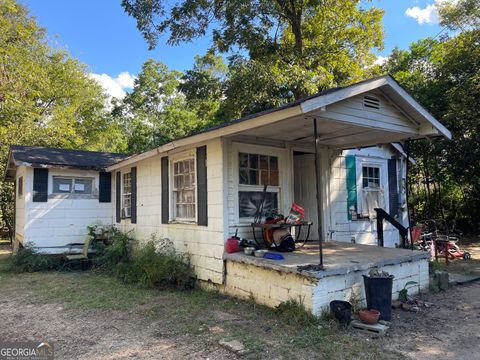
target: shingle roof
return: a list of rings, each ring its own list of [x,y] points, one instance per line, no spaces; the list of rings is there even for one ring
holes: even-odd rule
[[[10,152],[12,159],[17,166],[22,163],[28,166],[47,166],[68,167],[95,170],[102,170],[111,165],[125,158],[129,155],[116,153],[100,152],[77,150],[71,150],[56,148],[52,148],[33,146],[10,145]]]

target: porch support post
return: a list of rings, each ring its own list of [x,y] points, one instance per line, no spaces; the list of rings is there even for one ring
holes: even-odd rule
[[[317,216],[318,231],[319,241],[319,267],[323,269],[323,239],[322,222],[323,214],[322,193],[321,182],[319,178],[320,164],[320,153],[319,155],[320,147],[320,141],[318,137],[317,124],[317,119],[315,118],[313,119],[314,125],[315,151],[315,180],[316,184]]]

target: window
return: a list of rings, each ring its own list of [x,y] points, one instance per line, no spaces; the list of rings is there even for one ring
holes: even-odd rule
[[[128,173],[123,173],[122,190],[122,217],[125,218],[130,218],[131,216],[131,189],[132,191],[131,182],[131,174],[130,172]]]
[[[239,218],[245,221],[251,220],[261,211],[263,216],[278,209],[279,175],[279,164],[277,156],[240,152],[238,153],[239,168],[239,190],[238,194],[239,206]],[[266,184],[267,188],[265,195],[263,190]]]
[[[17,193],[19,198],[23,196],[23,176],[22,176],[18,178],[17,189]]]
[[[173,162],[173,176],[172,191],[173,220],[196,221],[196,193],[195,158],[189,158]]]
[[[384,208],[384,194],[382,186],[381,171],[381,167],[369,164],[367,165],[362,165],[361,170],[361,188],[358,206],[360,218],[371,219],[376,218],[375,208]]]
[[[375,188],[379,188],[380,186],[380,168],[378,167],[364,166],[362,168],[362,188],[368,188],[366,187]]]
[[[92,195],[93,179],[86,178],[62,177],[53,176],[53,194],[75,194]]]
[[[239,183],[243,185],[262,185],[279,186],[278,157],[265,155],[243,153],[239,153]]]

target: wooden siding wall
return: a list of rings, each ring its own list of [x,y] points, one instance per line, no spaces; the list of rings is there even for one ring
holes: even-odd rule
[[[87,226],[97,222],[105,224],[111,224],[113,219],[113,212],[112,203],[100,203],[98,198],[99,180],[99,173],[95,171],[49,169],[48,176],[48,202],[32,202],[33,178],[33,168],[26,168],[24,191],[25,202],[24,243],[30,243],[46,252],[63,252],[66,248],[57,248],[73,243],[83,243],[88,233]],[[94,179],[93,189],[95,198],[85,198],[51,197],[53,176],[89,177]],[[17,214],[17,223],[19,218]]]
[[[26,208],[25,204],[25,199],[28,193],[27,189],[31,186],[31,180],[27,176],[27,169],[25,166],[21,166],[17,169],[16,176],[16,185],[15,194],[16,198],[15,209],[15,239],[22,241],[24,237],[25,215]],[[23,197],[18,197],[18,182],[20,177],[23,177]]]
[[[332,105],[327,106],[326,111],[322,112],[322,117],[348,122],[357,122],[361,120],[363,124],[372,127],[408,133],[412,133],[412,123],[379,92],[370,92],[363,95],[359,95]],[[363,99],[364,95],[373,96],[380,99],[380,109],[373,109],[363,106]]]
[[[346,155],[353,155],[364,158],[370,158],[376,161],[382,161],[386,163],[394,153],[385,147],[376,147],[357,150],[345,151],[338,156],[334,156],[331,160],[330,193],[329,193],[331,205],[330,212],[330,220],[329,229],[332,231],[330,237],[332,240],[350,242],[352,237],[355,236],[356,243],[362,244],[377,245],[376,230],[376,221],[362,220],[350,221],[348,218],[348,211],[347,198],[348,198],[346,173],[347,174],[345,158]],[[399,243],[399,238],[398,231],[388,223],[384,222],[384,236],[385,246],[393,247]],[[403,171],[404,161],[398,161],[397,168]],[[401,214],[401,221],[406,222],[406,211]],[[388,184],[384,190],[388,199]],[[400,173],[403,177],[405,173]],[[402,193],[399,197],[402,198]]]
[[[207,152],[208,226],[199,226],[195,224],[176,223],[162,224],[162,208],[161,197],[162,191],[161,158],[168,155],[164,153],[138,162],[133,165],[137,167],[137,223],[132,225],[130,219],[122,219],[120,227],[125,231],[133,229],[138,240],[148,240],[152,234],[172,240],[176,248],[181,251],[188,252],[197,277],[201,280],[208,281],[219,284],[223,283],[223,260],[224,240],[223,203],[223,166],[222,143],[219,138],[197,146],[207,145]],[[130,171],[131,166],[120,169],[123,173]],[[182,149],[167,154],[171,155],[182,152]],[[194,148],[183,149],[191,152]]]

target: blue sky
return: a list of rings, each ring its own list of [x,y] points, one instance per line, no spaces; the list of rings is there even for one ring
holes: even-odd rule
[[[110,93],[115,92],[119,95],[131,87],[133,76],[138,73],[143,62],[150,58],[162,61],[172,68],[183,70],[190,68],[195,54],[203,54],[209,45],[210,38],[199,39],[194,42],[177,46],[169,46],[161,41],[154,51],[149,51],[146,43],[135,26],[135,21],[126,14],[120,4],[121,0],[24,0],[21,2],[28,7],[40,25],[47,28],[49,37],[54,44],[65,47],[72,55],[88,66],[91,71]],[[372,0],[371,4],[385,10],[384,22],[385,32],[385,49],[378,55],[387,56],[394,47],[407,48],[412,41],[430,36],[435,36],[441,30],[436,14],[435,3],[448,0]]]

